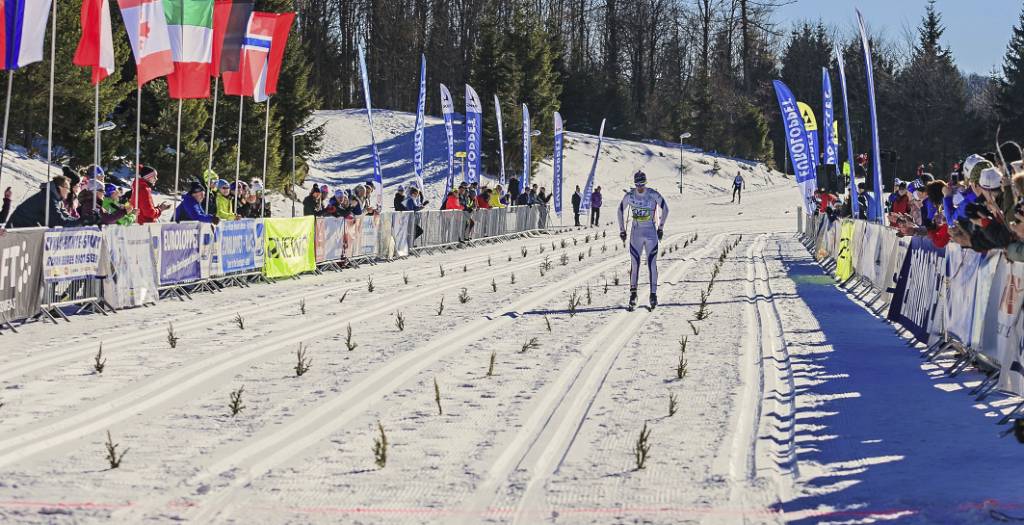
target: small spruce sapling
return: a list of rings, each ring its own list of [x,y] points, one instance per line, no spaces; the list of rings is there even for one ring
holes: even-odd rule
[[[634,447],[634,453],[636,465],[636,470],[641,470],[645,468],[646,462],[650,449],[649,439],[651,431],[647,427],[647,423],[645,421]]]
[[[367,290],[370,294],[374,291],[375,287],[373,281],[372,276],[369,276],[367,282]]]
[[[444,265],[439,265],[439,270],[440,276],[441,278],[445,277],[445,270],[443,266]]]
[[[231,392],[230,395],[229,409],[233,417],[242,411],[245,407],[242,402],[242,398],[244,390],[244,384],[238,388],[240,389]]]
[[[669,399],[668,416],[673,417],[677,411],[678,407],[678,402],[677,397],[675,393],[670,391],[669,394]]]
[[[562,266],[567,266],[569,261],[569,259],[567,253],[563,253],[561,256],[560,261]]]
[[[468,265],[466,265],[464,264],[463,268],[463,272],[466,273],[468,272]]]
[[[588,283],[586,287],[586,292],[585,296],[586,298],[586,302],[588,306],[592,304],[592,298],[591,287],[589,283]]]
[[[396,311],[395,316],[395,325],[399,332],[404,331],[405,325],[405,317],[401,311]]]
[[[306,303],[305,298],[301,298],[299,302],[299,308],[301,316],[306,314]]]
[[[377,467],[382,469],[386,466],[387,458],[388,441],[382,424],[378,420],[378,428],[379,434],[376,439],[375,437],[373,449],[375,463]]]
[[[510,277],[510,282],[511,284],[515,284],[516,282],[515,274],[511,272]]]
[[[524,342],[521,348],[520,353],[525,353],[532,349],[540,349],[540,344],[537,337],[531,337],[528,341]]]
[[[407,273],[403,273],[402,277],[404,285],[408,285],[410,281],[409,277]]]
[[[169,345],[172,349],[176,348],[179,338],[175,333],[173,326],[173,323],[168,323],[167,337],[167,341]]]
[[[344,302],[347,297],[347,295],[349,292],[347,289],[340,298],[339,300],[339,304],[345,303]]]
[[[462,288],[458,297],[460,304],[464,304],[469,302],[471,299],[469,294],[467,288]]]
[[[94,358],[94,362],[93,367],[94,371],[98,374],[102,374],[105,368],[106,358],[103,358],[102,351],[102,342],[99,347],[98,352]]]
[[[526,258],[528,253],[527,247],[523,246],[520,251],[523,258]]]
[[[437,406],[439,415],[443,415],[443,411],[441,402],[441,398],[439,385],[435,376],[434,381],[435,402]]]
[[[244,330],[244,318],[238,313],[236,313],[236,315],[233,320],[235,324],[239,327],[240,330]]]
[[[494,278],[492,278],[491,286],[492,288],[492,292],[497,292],[497,286],[496,282]]]
[[[545,314],[544,318],[548,332],[551,333],[552,331],[552,326],[549,317]]]
[[[682,380],[686,376],[688,363],[685,355],[688,339],[684,335],[680,340],[680,353],[676,368],[676,379]]]
[[[493,376],[496,357],[496,353],[492,350],[489,360],[489,364],[486,376],[491,377]]]
[[[117,448],[121,445],[112,441],[112,437],[109,430],[107,432],[107,441],[105,444],[107,454],[106,459],[109,465],[110,469],[118,469],[124,457],[130,449],[127,448],[118,454]]]
[[[568,308],[568,312],[570,317],[574,317],[576,313],[577,308],[582,303],[582,299],[579,295],[577,290],[574,288],[569,297]]]
[[[300,343],[299,347],[296,354],[297,362],[294,368],[297,377],[300,377],[306,373],[311,367],[312,359],[307,357],[304,345]]]
[[[441,316],[443,313],[445,307],[444,304],[444,296],[442,296],[439,303],[437,311],[437,316]]]
[[[354,342],[352,328],[351,324],[348,324],[347,328],[347,332],[346,339],[345,343],[348,351],[352,351],[358,347],[358,344]]]

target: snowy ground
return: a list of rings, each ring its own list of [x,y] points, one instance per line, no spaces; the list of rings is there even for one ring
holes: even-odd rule
[[[659,308],[625,312],[628,262],[610,217],[622,183],[610,166],[600,169],[606,189],[605,226],[576,230],[241,289],[56,325],[34,324],[0,339],[0,523],[570,523],[989,522],[989,509],[1023,515],[1024,496],[1019,479],[1019,446],[996,436],[995,418],[1006,402],[975,405],[961,391],[977,377],[949,380],[922,364],[915,351],[828,281],[795,238],[797,190],[778,174],[766,174],[739,205],[730,203],[724,176],[689,173],[684,194],[675,193],[673,163],[645,145],[620,143],[623,173],[643,164],[672,207],[660,264]],[[723,259],[708,302],[711,318],[690,324],[723,250],[736,244]],[[120,469],[108,470],[103,446],[108,429],[127,454]],[[633,446],[644,423],[651,432],[647,468],[636,471]],[[371,449],[380,422],[390,443],[386,467],[376,467]],[[295,378],[295,352],[303,344],[313,360],[311,371]],[[229,393],[244,385],[244,411],[229,416]],[[686,337],[687,374],[676,380],[680,339]],[[108,363],[101,376],[90,369],[100,343]],[[182,338],[174,350],[165,342],[168,322]],[[582,302],[574,313],[567,306],[574,290]],[[349,325],[357,348],[344,346]],[[667,414],[672,395],[679,401],[676,414]],[[395,326],[398,312],[406,319],[403,332]],[[645,304],[646,272],[642,273],[641,304]],[[586,148],[571,154],[587,163]],[[437,381],[443,415],[434,402]],[[535,336],[540,346],[520,351]]]

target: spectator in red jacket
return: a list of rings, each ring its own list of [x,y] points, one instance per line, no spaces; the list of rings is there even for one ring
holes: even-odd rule
[[[462,210],[464,209],[460,202],[459,203],[459,198],[455,190],[451,190],[446,198],[444,202],[443,210]]]
[[[490,198],[491,190],[488,188],[484,188],[483,191],[478,194],[476,198],[477,204],[477,208],[482,209],[487,209],[491,208],[490,202]]]
[[[158,173],[154,168],[147,166],[142,166],[138,175],[132,185],[132,195],[130,200],[137,211],[137,220],[138,224],[144,224],[157,222],[162,212],[170,208],[170,203],[163,203],[157,206],[154,205],[152,194],[152,189],[158,179]]]
[[[825,213],[829,207],[831,207],[836,201],[836,197],[832,194],[822,190],[820,194],[819,213]]]

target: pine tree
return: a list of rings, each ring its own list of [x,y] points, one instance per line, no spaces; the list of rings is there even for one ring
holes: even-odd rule
[[[480,43],[475,60],[475,66],[472,77],[472,83],[483,98],[481,101],[485,108],[483,142],[485,171],[496,176],[500,173],[498,136],[496,115],[492,107],[493,95],[497,93],[501,106],[506,157],[506,171],[510,173],[511,152],[516,150],[509,145],[522,135],[515,132],[521,128],[521,112],[519,108],[519,96],[521,88],[521,71],[515,55],[509,48],[509,39],[498,30],[495,18],[490,18],[481,25],[480,34]]]
[[[999,119],[1004,129],[1017,130],[1018,134],[1024,127],[1024,11],[1022,11],[1018,23],[1013,29],[1013,33],[1005,54],[1002,69],[1002,77],[998,79],[998,89],[996,99],[996,107]]]
[[[513,42],[522,73],[522,80],[519,99],[529,107],[531,118],[531,129],[541,131],[541,135],[533,139],[531,160],[535,164],[552,153],[553,147],[553,113],[558,110],[561,87],[554,69],[552,48],[541,23],[532,15],[523,15],[516,24]],[[513,157],[513,166],[522,167],[522,147],[521,140],[519,144],[512,149],[520,155]]]

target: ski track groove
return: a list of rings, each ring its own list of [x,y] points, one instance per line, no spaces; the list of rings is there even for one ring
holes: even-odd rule
[[[611,320],[599,331],[594,334],[582,350],[585,355],[579,365],[562,372],[538,397],[542,404],[532,409],[533,413],[518,431],[512,442],[505,445],[503,454],[493,461],[485,479],[468,502],[469,517],[462,523],[472,523],[483,515],[493,517],[512,514],[514,523],[529,523],[536,518],[536,509],[547,505],[535,503],[544,494],[540,490],[561,465],[586,419],[593,402],[622,350],[645,323],[652,312],[646,311],[617,312],[618,319]],[[504,488],[512,473],[525,469],[531,476],[516,505],[511,509],[492,507],[499,490]],[[678,280],[682,273],[718,245],[727,234],[721,233],[685,260],[678,263],[669,270],[668,283]]]
[[[154,407],[170,403],[180,396],[193,394],[192,388],[197,387],[250,362],[300,342],[333,332],[336,328],[328,323],[324,326],[305,330],[285,330],[279,335],[262,339],[260,350],[254,351],[246,347],[206,357],[116,393],[113,397],[87,409],[81,409],[68,417],[54,418],[0,439],[0,467],[5,467],[30,456],[122,421]],[[440,291],[465,287],[469,283],[492,279],[492,274],[479,274],[475,277],[465,276],[460,279],[450,279],[448,283],[414,292],[395,302],[387,302],[381,306],[364,310],[347,319],[353,323],[388,313],[398,306],[414,303],[435,295]],[[515,266],[502,268],[502,272],[522,270],[534,266],[536,261],[520,261]],[[309,324],[300,319],[299,325]],[[286,301],[294,301],[296,297],[292,296]]]
[[[345,392],[314,407],[304,414],[290,419],[288,423],[258,434],[247,444],[213,464],[201,468],[199,473],[181,484],[186,489],[196,487],[213,478],[232,474],[230,481],[220,494],[192,504],[190,511],[197,514],[188,518],[199,523],[221,522],[230,514],[235,490],[312,446],[366,411],[375,400],[391,392],[426,368],[463,346],[466,341],[479,339],[476,335],[484,326],[488,335],[515,321],[513,313],[528,311],[546,303],[564,292],[621,263],[621,259],[611,256],[558,282],[556,286],[550,286],[522,297],[508,307],[504,307],[421,345],[374,370],[357,383],[349,385]],[[180,493],[173,497],[162,496],[156,501],[140,501],[126,511],[127,516],[115,515],[118,521],[139,522],[145,510],[165,509],[175,501],[188,495]],[[405,304],[421,299],[420,295],[437,294],[437,288],[413,296],[398,303]],[[491,279],[490,274],[461,281],[451,287],[462,287],[470,281]],[[382,313],[394,309],[397,304],[390,304],[381,309]],[[314,332],[306,332],[300,339],[312,337]],[[683,239],[684,233],[674,235],[671,239]],[[523,266],[533,266],[537,262],[531,261]],[[363,313],[359,318],[371,316]],[[0,467],[4,457],[0,455]]]
[[[250,306],[221,313],[205,314],[196,319],[188,320],[170,319],[177,331],[182,333],[231,321],[236,314],[244,315],[276,312],[277,308],[293,304],[296,299],[304,297],[299,292],[308,290],[318,296],[307,306],[314,307],[322,302],[331,303],[334,294],[357,287],[361,283],[347,281],[343,284],[335,285],[323,288],[321,284],[308,281],[297,284],[294,290],[290,290],[279,299],[263,302],[255,302]],[[0,382],[5,382],[68,361],[86,359],[94,353],[92,348],[82,349],[77,345],[70,349],[53,352],[46,352],[4,365],[4,369],[0,373]],[[99,341],[105,350],[118,349],[134,344],[141,343],[154,336],[146,331],[122,335]],[[401,275],[391,274],[381,278],[376,284],[398,283],[401,279]],[[467,260],[464,264],[486,261],[486,256],[480,255]],[[232,292],[244,291],[248,288],[231,288]],[[282,283],[275,283],[267,286],[278,286]],[[411,260],[414,256],[410,256],[402,261]],[[371,265],[363,265],[359,268],[364,268]],[[195,317],[190,312],[188,317]],[[251,322],[257,319],[246,319]],[[136,311],[146,310],[141,308]]]

